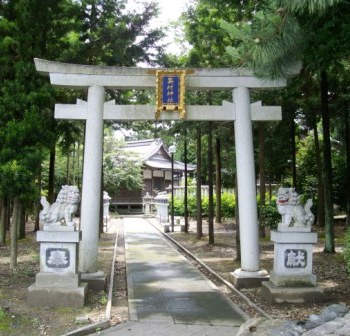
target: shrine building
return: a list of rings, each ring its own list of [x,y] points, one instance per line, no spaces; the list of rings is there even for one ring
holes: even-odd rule
[[[111,201],[111,209],[119,212],[120,213],[129,213],[142,212],[142,199],[147,193],[151,196],[156,196],[158,192],[165,191],[171,185],[172,167],[172,160],[171,155],[166,148],[162,139],[147,139],[149,140],[129,141],[125,149],[126,152],[135,154],[139,157],[143,164],[143,189],[131,190],[124,189],[116,190],[115,193],[110,193]],[[178,186],[185,170],[185,163],[174,160],[174,185]],[[187,169],[188,173],[195,171],[196,167],[195,165],[187,164]]]

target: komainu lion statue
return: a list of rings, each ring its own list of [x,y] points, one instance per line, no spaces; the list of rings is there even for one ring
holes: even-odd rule
[[[43,207],[39,215],[40,223],[43,225],[60,225],[63,223],[60,221],[64,220],[67,226],[74,226],[73,218],[77,211],[80,200],[80,195],[78,187],[74,186],[64,185],[60,191],[57,197],[56,202],[51,205],[47,200],[45,196],[41,197],[41,201],[40,202]]]
[[[283,228],[291,227],[302,228],[311,228],[315,218],[311,210],[313,204],[311,199],[308,199],[304,207],[301,205],[299,197],[297,193],[294,188],[279,188],[276,202],[278,210],[282,217],[282,221],[279,225]]]

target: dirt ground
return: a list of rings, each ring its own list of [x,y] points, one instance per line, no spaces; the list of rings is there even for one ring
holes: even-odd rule
[[[335,226],[336,244],[336,254],[327,254],[323,253],[324,245],[324,231],[321,229],[317,229],[318,235],[318,242],[314,248],[313,261],[313,272],[316,276],[318,285],[325,286],[326,300],[321,303],[315,303],[307,305],[295,304],[287,304],[271,305],[262,298],[260,288],[241,290],[251,301],[271,316],[275,318],[294,320],[306,320],[310,314],[317,314],[325,307],[333,303],[344,303],[350,306],[350,275],[346,272],[346,268],[342,253],[346,229],[343,224]],[[235,261],[236,257],[235,232],[233,223],[229,221],[220,224],[214,224],[215,236],[215,245],[208,245],[207,225],[204,221],[203,228],[204,237],[200,240],[196,239],[196,222],[190,222],[189,234],[176,232],[171,234],[172,237],[197,257],[225,279],[230,280],[230,272],[240,267],[239,262]],[[261,253],[261,268],[269,271],[273,269],[273,243],[269,239],[269,232],[267,232],[266,238],[260,240]]]
[[[110,277],[116,234],[115,227],[108,233],[103,233],[100,238],[98,264],[100,270],[104,271],[107,276],[107,286],[105,291],[97,291],[88,290],[86,307],[80,309],[72,308],[29,307],[26,303],[28,287],[35,282],[35,275],[39,270],[39,246],[35,239],[35,235],[32,231],[32,226],[28,223],[26,238],[19,241],[18,252],[18,264],[15,272],[9,271],[9,261],[10,249],[8,240],[6,246],[0,246],[0,335],[23,336],[56,336],[81,327],[80,323],[75,321],[78,316],[93,322],[97,322],[104,319],[105,315]],[[113,295],[111,321],[115,325],[128,317],[126,290],[124,248],[123,235],[119,235],[118,257],[116,261],[116,271],[114,275],[115,289]]]
[[[31,307],[26,305],[27,287],[35,282],[35,275],[39,270],[39,247],[35,240],[35,236],[29,223],[26,238],[19,242],[19,249],[18,266],[14,272],[9,271],[9,246],[0,246],[0,335],[56,336],[81,327],[75,320],[83,316],[94,322],[104,319],[107,300],[107,290],[98,292],[88,291],[87,306],[81,309],[61,308]],[[305,305],[284,304],[276,306],[270,305],[261,298],[260,289],[241,290],[252,301],[274,318],[283,318],[295,320],[304,320],[311,314],[317,313],[329,304],[343,302],[350,306],[350,282],[342,255],[342,247],[344,242],[345,230],[343,226],[336,226],[336,233],[337,253],[333,255],[323,253],[324,233],[319,229],[319,242],[315,248],[314,261],[314,270],[318,283],[327,287],[326,295],[327,299],[324,303]],[[223,224],[215,224],[215,245],[208,245],[207,228],[205,221],[203,227],[204,237],[198,241],[195,236],[195,222],[191,222],[189,234],[177,232],[170,235],[182,244],[189,250],[224,278],[229,280],[229,273],[240,266],[235,260],[236,254],[234,225],[229,220]],[[116,226],[121,226],[119,231],[117,256],[114,280],[115,286],[113,295],[111,320],[113,324],[120,323],[128,319],[127,294],[125,275],[124,242],[122,232],[122,221],[114,219],[109,232],[102,234],[99,247],[99,269],[104,270],[109,280],[116,234]],[[271,270],[273,262],[273,245],[267,237],[261,241],[262,269]],[[228,289],[222,289],[229,296]]]

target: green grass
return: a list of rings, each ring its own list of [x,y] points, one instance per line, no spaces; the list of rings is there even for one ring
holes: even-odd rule
[[[1,308],[0,309],[0,332],[5,332],[9,333],[11,331],[12,325],[12,319],[10,315],[5,311]]]

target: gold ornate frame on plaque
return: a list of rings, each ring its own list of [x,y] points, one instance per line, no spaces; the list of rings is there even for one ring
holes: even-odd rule
[[[157,98],[155,118],[159,119],[161,111],[176,111],[180,113],[180,118],[184,120],[186,115],[185,106],[185,82],[186,70],[156,70],[156,100]]]

